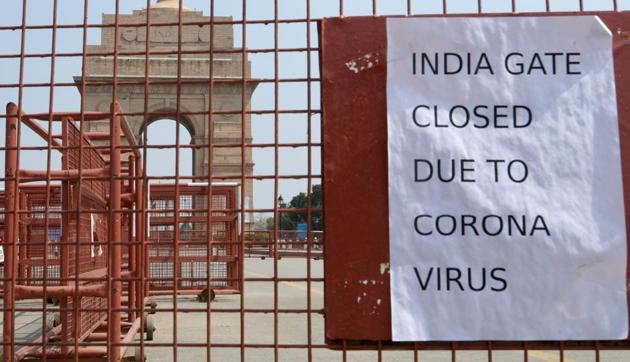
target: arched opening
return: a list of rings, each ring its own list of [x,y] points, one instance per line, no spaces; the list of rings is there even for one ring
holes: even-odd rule
[[[191,145],[192,136],[188,128],[182,124],[171,119],[158,119],[150,122],[146,129],[146,133],[147,152],[144,156],[146,159],[146,172],[148,176],[167,176],[174,179],[176,174],[176,164],[178,152],[179,152],[179,177],[189,177],[193,175],[193,150],[189,147],[175,149],[177,135],[179,135],[179,142],[180,146]],[[140,138],[144,139],[143,133]]]

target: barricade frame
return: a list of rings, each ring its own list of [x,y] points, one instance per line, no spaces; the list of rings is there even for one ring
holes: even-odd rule
[[[6,241],[3,245],[8,254],[5,262],[3,320],[8,322],[3,324],[3,355],[5,360],[77,358],[82,359],[121,360],[127,348],[123,343],[129,343],[140,330],[145,330],[144,293],[139,275],[143,241],[142,223],[126,242],[122,236],[125,211],[122,205],[123,200],[130,206],[141,199],[136,192],[122,193],[121,153],[125,150],[133,153],[124,172],[130,177],[134,171],[140,171],[141,154],[120,144],[123,136],[130,146],[136,145],[125,119],[119,115],[122,111],[117,103],[112,104],[110,113],[89,115],[89,120],[110,119],[110,144],[106,148],[95,146],[81,127],[76,125],[72,114],[27,115],[21,112],[15,104],[9,102],[7,106],[6,151],[6,188],[4,192],[5,217],[4,230]],[[58,250],[59,277],[49,278],[49,252],[44,253],[41,264],[27,259],[29,247],[42,245],[45,251],[52,245],[48,237],[37,243],[30,238],[20,241],[19,236],[26,222],[24,216],[35,212],[29,209],[23,210],[27,194],[21,191],[22,183],[45,182],[26,188],[44,190],[43,207],[44,235],[48,235],[52,216],[56,215],[61,228]],[[30,170],[19,167],[20,139],[19,129],[25,124],[48,143],[48,156],[53,150],[62,153],[61,170],[51,170],[49,161],[47,170]],[[43,306],[42,315],[43,324],[39,338],[19,343],[15,341],[15,312],[21,310],[16,301],[40,298]],[[33,277],[22,278],[18,273],[20,269],[28,266],[43,267],[43,276],[37,280],[39,285],[32,285]],[[47,328],[48,302],[55,298],[59,304],[59,316],[51,328]],[[51,134],[52,122],[61,122],[61,135]],[[129,180],[127,187],[133,191],[142,190],[140,182]],[[61,196],[56,205],[50,200],[53,189]],[[123,247],[127,248],[127,265],[123,272]],[[41,127],[37,121],[44,121],[49,124],[48,131]],[[123,309],[123,291],[127,296],[125,303],[128,308]],[[85,215],[91,216],[88,222],[80,222]],[[87,246],[90,260],[85,260]],[[106,346],[99,345],[99,340],[106,341]]]
[[[237,183],[214,183],[210,188],[207,183],[191,183],[179,185],[179,204],[186,203],[180,210],[180,218],[177,222],[191,224],[192,230],[185,235],[180,226],[180,237],[177,241],[177,248],[181,253],[194,255],[179,255],[177,259],[178,265],[174,267],[173,249],[175,245],[173,238],[174,220],[175,184],[153,184],[149,185],[148,230],[147,247],[148,261],[146,266],[149,283],[149,295],[173,295],[175,288],[159,285],[176,279],[179,284],[177,290],[178,295],[197,294],[210,291],[212,295],[217,294],[238,294],[242,289],[242,278],[238,275],[243,258],[243,254],[238,241],[239,228],[237,206],[240,187]],[[208,243],[208,229],[207,218],[210,208],[212,212],[212,230],[216,227],[224,229],[223,233],[219,231],[213,232]],[[207,271],[200,276],[198,268],[206,265],[208,257],[207,253],[209,246],[212,251],[210,255],[212,271]],[[212,189],[212,207],[207,207],[208,189]],[[165,269],[175,273],[174,277],[159,275]],[[207,283],[208,274],[212,274],[212,284]],[[164,227],[170,228],[165,231],[156,230]],[[191,275],[184,278],[183,274]]]

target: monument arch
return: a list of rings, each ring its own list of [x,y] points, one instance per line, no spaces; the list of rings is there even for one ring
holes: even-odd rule
[[[200,145],[236,145],[251,143],[251,120],[248,114],[241,120],[243,99],[246,112],[250,107],[251,96],[258,83],[250,76],[251,64],[239,49],[234,48],[234,32],[231,17],[205,16],[202,11],[195,11],[183,6],[182,11],[182,24],[191,23],[195,25],[182,25],[181,44],[177,25],[179,18],[179,0],[159,0],[150,7],[150,33],[147,35],[147,9],[134,10],[131,14],[118,14],[119,32],[113,27],[102,27],[100,45],[88,45],[84,73],[85,87],[82,87],[82,76],[75,77],[76,86],[81,90],[86,111],[108,111],[112,101],[113,89],[108,83],[116,82],[116,97],[127,114],[144,114],[146,103],[147,120],[141,115],[127,116],[129,123],[137,139],[141,140],[141,133],[147,125],[158,119],[172,119],[184,125],[191,134],[191,144],[201,146],[193,149],[193,176],[199,177],[199,182],[208,174],[208,167],[212,167],[212,175],[220,177],[222,181],[241,181],[241,171],[245,169],[245,176],[254,175],[251,147],[245,147],[245,166],[241,165],[241,147],[223,147],[215,148],[209,160],[207,148]],[[242,190],[246,207],[253,207],[253,181],[247,178]],[[87,131],[107,130],[109,126],[107,121],[87,123]],[[116,14],[102,14],[102,23],[107,25],[116,24]],[[215,112],[221,113],[212,115],[212,128],[208,116],[210,103]],[[213,42],[210,44],[210,24],[216,23],[213,27]],[[212,62],[209,55],[211,47],[215,51]],[[117,44],[117,54],[113,57],[115,44]],[[212,94],[208,93],[213,78]],[[175,119],[179,107],[180,119]],[[155,114],[170,111],[170,115]],[[145,101],[145,86],[147,93]]]

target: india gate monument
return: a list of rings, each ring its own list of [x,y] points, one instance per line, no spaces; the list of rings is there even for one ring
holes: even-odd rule
[[[208,158],[207,147],[193,148],[193,176],[207,176],[210,164],[214,176],[234,176],[234,181],[240,182],[241,166],[241,134],[244,126],[244,143],[251,143],[251,120],[248,114],[241,123],[242,79],[246,79],[245,109],[249,110],[252,93],[257,85],[250,77],[251,64],[247,60],[244,68],[241,49],[234,49],[233,25],[224,23],[232,21],[231,17],[214,17],[214,24],[213,86],[212,103],[213,111],[221,113],[212,115],[212,130],[209,129],[210,33],[210,16],[204,16],[202,11],[194,11],[184,6],[182,10],[182,23],[195,23],[195,25],[182,25],[180,60],[177,54],[167,54],[178,51],[179,34],[177,25],[158,26],[161,24],[177,24],[179,20],[179,0],[159,0],[150,8],[149,64],[146,64],[147,26],[125,26],[125,24],[147,24],[147,9],[134,10],[131,14],[118,14],[118,22],[120,27],[116,38],[115,27],[102,27],[100,45],[88,45],[84,72],[86,83],[108,83],[114,81],[114,57],[97,55],[112,52],[116,43],[118,50],[116,73],[117,91],[116,97],[125,113],[136,113],[141,114],[145,112],[145,67],[148,67],[148,113],[171,113],[167,115],[155,115],[149,118],[147,125],[161,119],[171,119],[182,125],[190,132],[192,145],[214,144],[235,146],[214,148],[212,160]],[[86,111],[109,112],[112,96],[112,85],[87,85],[83,95]],[[137,140],[143,140],[143,114],[126,117]],[[243,189],[246,208],[253,208],[253,184],[251,179],[246,181]],[[245,176],[253,175],[252,148],[245,148]],[[109,125],[105,122],[86,122],[86,131],[109,131]],[[102,14],[102,24],[115,24],[115,14]],[[179,111],[183,114],[176,120],[178,92],[178,70],[182,81],[179,87]],[[81,76],[76,76],[77,86],[81,92]]]

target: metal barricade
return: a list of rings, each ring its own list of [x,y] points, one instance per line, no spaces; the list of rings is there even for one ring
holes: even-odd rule
[[[171,184],[150,184],[150,202],[148,211],[149,229],[148,262],[149,294],[196,294],[208,289],[220,294],[232,294],[239,293],[241,289],[240,266],[242,259],[241,250],[238,240],[238,215],[235,211],[239,184],[222,183],[213,185],[211,199],[212,205],[208,205],[208,186],[201,184],[181,184],[177,189]],[[208,211],[212,209],[212,222],[208,222]],[[176,203],[179,210],[177,221],[175,217]],[[208,276],[213,280],[208,285]],[[178,239],[175,232],[178,228]]]
[[[113,105],[111,113],[90,115],[92,119],[112,119],[111,144],[100,148],[92,142],[87,134],[77,126],[72,114],[56,114],[30,115],[22,113],[13,103],[7,107],[6,154],[7,181],[4,196],[5,217],[4,230],[5,270],[3,330],[6,343],[3,347],[4,360],[39,359],[56,359],[74,355],[79,358],[120,360],[127,347],[117,345],[123,340],[132,339],[145,324],[136,311],[144,299],[137,277],[141,243],[136,243],[122,235],[124,219],[130,220],[130,216],[123,211],[138,201],[131,181],[125,186],[133,192],[122,193],[123,182],[119,178],[121,174],[131,175],[141,158],[130,158],[126,168],[122,169],[120,140],[124,133],[118,104]],[[47,149],[61,152],[61,170],[32,170],[19,167],[20,139],[17,130],[26,125],[50,143]],[[16,316],[34,300],[43,302],[42,320],[47,327],[24,338],[18,339],[15,328]],[[61,134],[53,135],[39,125],[40,120],[61,123]],[[106,347],[89,345],[100,340],[114,344],[109,351]],[[47,302],[54,302],[59,307],[48,307]],[[133,145],[134,140],[127,137],[127,141]],[[123,246],[126,251],[123,265]]]
[[[279,248],[277,253],[278,257],[305,257],[310,248],[310,253],[311,257],[318,259],[324,256],[321,252],[324,241],[322,231],[310,231],[308,235],[304,232],[293,230],[278,230],[278,240],[274,240],[274,234],[273,230],[253,230],[245,232],[244,238],[245,242],[245,257],[258,257],[263,258],[276,256],[275,247]]]

